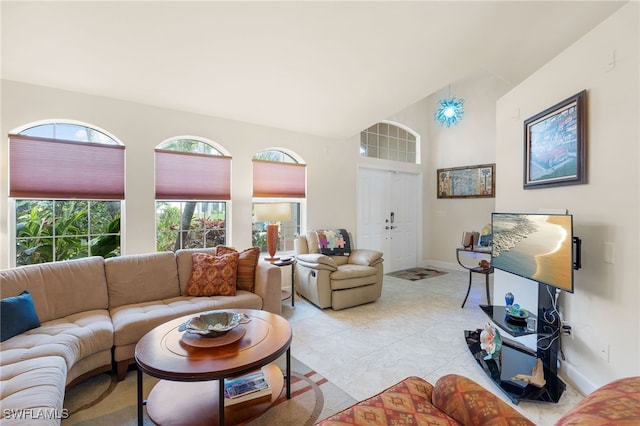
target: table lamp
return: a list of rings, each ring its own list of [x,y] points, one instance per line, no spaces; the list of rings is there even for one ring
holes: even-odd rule
[[[290,203],[262,203],[254,205],[254,210],[256,221],[261,222],[270,222],[267,226],[267,249],[270,257],[266,258],[265,260],[272,262],[279,260],[279,257],[275,257],[279,238],[278,235],[278,221],[290,220],[292,216]]]

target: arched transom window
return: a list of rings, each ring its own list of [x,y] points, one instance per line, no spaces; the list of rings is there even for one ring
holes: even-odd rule
[[[360,145],[360,156],[369,157],[382,159],[417,164],[417,136],[411,131],[390,123],[381,122],[374,125],[361,132]]]

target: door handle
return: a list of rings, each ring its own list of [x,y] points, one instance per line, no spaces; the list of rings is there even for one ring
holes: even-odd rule
[[[394,225],[390,226],[390,229],[394,229],[398,227],[396,226],[392,226]]]
[[[385,226],[385,230],[389,230],[390,229],[394,227],[389,228],[391,227],[388,226]]]

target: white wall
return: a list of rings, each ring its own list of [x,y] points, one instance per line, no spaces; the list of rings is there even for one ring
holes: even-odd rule
[[[560,303],[566,320],[573,326],[574,337],[563,339],[562,343],[567,360],[562,367],[561,374],[581,390],[587,392],[616,378],[640,374],[640,333],[639,236],[639,139],[639,32],[638,27],[639,3],[632,1],[500,99],[497,104],[497,143],[496,147],[497,183],[496,211],[536,211],[540,208],[567,208],[574,216],[574,231],[583,241],[583,268],[575,273],[575,294],[561,294]],[[587,89],[587,184],[542,189],[524,190],[522,186],[523,148],[523,120],[583,90]],[[603,262],[605,242],[615,244],[615,264]],[[496,294],[508,288],[517,295],[517,284],[503,283],[496,277]],[[598,353],[608,348],[609,356]]]
[[[449,88],[444,89],[391,116],[389,120],[403,123],[422,135],[422,145],[421,160],[425,171],[423,175],[423,232],[422,236],[423,252],[422,264],[451,268],[459,268],[455,259],[456,248],[460,246],[463,231],[480,230],[485,224],[490,223],[495,202],[495,198],[455,199],[438,199],[436,191],[437,181],[436,169],[473,165],[495,163],[495,116],[496,100],[507,92],[513,85],[485,71],[480,71],[451,85],[451,95],[464,99],[464,116],[458,125],[449,128],[436,125],[433,119],[438,100],[449,96]],[[500,175],[501,171],[498,167],[496,175]]]
[[[168,138],[183,135],[201,136],[219,143],[227,149],[233,158],[232,169],[232,196],[229,223],[230,234],[228,243],[243,248],[251,245],[252,155],[261,150],[274,147],[289,149],[299,154],[308,166],[307,197],[307,222],[302,228],[336,227],[355,229],[355,163],[358,157],[358,145],[346,146],[344,141],[317,137],[218,118],[203,116],[100,97],[81,94],[2,80],[2,116],[0,134],[6,135],[18,127],[41,120],[52,119],[76,120],[97,126],[110,132],[126,145],[126,200],[123,215],[123,254],[155,252],[154,147]],[[8,141],[4,137],[0,145],[0,269],[10,266],[7,240],[14,230],[10,227],[8,215]]]
[[[491,222],[491,213],[495,207],[495,198],[443,199],[438,199],[436,191],[437,181],[436,169],[443,168],[495,163],[496,154],[495,133],[495,101],[514,85],[487,72],[479,71],[475,74],[451,85],[451,94],[465,98],[465,118],[455,127],[450,128],[430,125],[430,139],[433,143],[429,145],[429,180],[426,186],[429,198],[428,204],[425,208],[429,213],[429,221],[431,232],[427,252],[432,263],[436,265],[440,262],[454,263],[455,259],[455,249],[460,246],[462,232],[467,231],[480,231],[483,226]],[[448,94],[448,89],[429,98],[434,106],[437,100]],[[501,167],[496,167],[496,177],[502,173]],[[496,195],[502,189],[496,184]]]

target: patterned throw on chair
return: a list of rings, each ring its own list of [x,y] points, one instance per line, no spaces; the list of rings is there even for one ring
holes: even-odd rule
[[[333,256],[349,256],[351,252],[351,246],[348,232],[344,229],[328,229],[324,230],[317,230],[316,232],[318,237],[319,249],[321,254]]]

